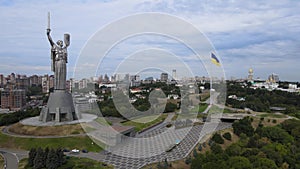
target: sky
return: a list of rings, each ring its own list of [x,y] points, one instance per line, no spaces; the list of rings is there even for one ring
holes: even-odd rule
[[[102,1],[92,0],[74,0],[70,1],[48,0],[41,1],[35,0],[0,0],[0,74],[8,74],[12,73],[32,75],[33,74],[51,74],[50,63],[50,45],[46,38],[47,18],[47,12],[51,11],[51,34],[54,40],[62,39],[65,32],[71,33],[71,44],[68,50],[69,61],[68,66],[68,77],[72,77],[81,53],[91,38],[108,25],[121,19],[129,16],[146,12],[151,12],[167,14],[180,18],[190,23],[203,33],[215,50],[224,70],[227,80],[232,77],[243,78],[247,76],[249,67],[254,69],[254,77],[265,79],[272,73],[278,74],[281,80],[294,81],[300,81],[300,1],[292,0],[239,1],[235,0],[192,0],[188,1],[178,0],[106,0]],[[208,75],[200,61],[192,57],[192,52],[181,44],[165,37],[143,35],[135,38],[131,38],[115,47],[103,60],[102,65],[98,66],[98,74],[105,73],[112,74],[124,60],[130,56],[136,57],[135,53],[150,57],[149,48],[159,49],[154,52],[153,60],[165,61],[169,66],[167,72],[177,68],[175,64],[166,61],[159,55],[168,57],[175,53],[190,69],[195,70],[193,75]],[[132,67],[136,65],[135,61],[130,60],[126,63]],[[120,30],[130,28],[120,26]],[[139,52],[144,48],[146,52]],[[180,74],[180,68],[176,71]],[[199,46],[203,45],[199,41]]]

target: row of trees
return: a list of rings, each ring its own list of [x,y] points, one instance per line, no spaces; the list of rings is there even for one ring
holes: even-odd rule
[[[0,126],[8,125],[18,122],[23,119],[30,117],[38,116],[40,114],[40,110],[41,109],[37,108],[32,109],[30,108],[26,110],[15,111],[17,112],[6,114],[0,114]]]
[[[240,136],[240,140],[238,142],[231,145],[224,150],[221,147],[218,143],[214,142],[211,145],[211,151],[204,154],[197,154],[195,158],[192,160],[191,169],[209,169],[214,168],[225,169],[229,168],[242,169],[270,169],[289,168],[293,169],[300,168],[300,161],[298,160],[300,157],[300,120],[287,120],[281,124],[273,127],[265,127],[261,124],[255,130],[251,125],[251,119],[246,118],[234,123],[233,127],[234,133]],[[220,141],[220,137],[217,135],[213,138]]]
[[[40,169],[44,168],[51,169],[56,169],[66,163],[66,159],[65,158],[62,150],[60,149],[53,149],[45,148],[47,149],[37,148],[38,149],[32,148],[29,153],[28,163],[26,167],[31,167],[35,169]]]

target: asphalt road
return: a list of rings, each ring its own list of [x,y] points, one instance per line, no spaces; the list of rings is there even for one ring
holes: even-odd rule
[[[14,150],[2,149],[1,147],[0,152],[4,157],[6,168],[4,169],[17,169],[18,167],[19,160],[20,160],[28,156],[28,152],[26,151],[22,151]]]

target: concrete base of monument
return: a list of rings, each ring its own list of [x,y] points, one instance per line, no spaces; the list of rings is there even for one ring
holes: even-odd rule
[[[20,123],[24,125],[37,126],[51,126],[66,125],[70,124],[85,123],[90,122],[94,120],[98,117],[97,115],[82,113],[81,115],[81,119],[77,120],[69,121],[60,122],[52,121],[45,122],[41,121],[39,121],[39,116],[28,118],[20,121]]]
[[[74,103],[73,102],[72,95],[64,90],[55,90],[54,92],[50,94],[47,105],[41,110],[40,116],[38,120],[45,122],[53,121],[58,122],[67,121],[71,121],[81,119],[81,117],[80,113],[75,113]]]

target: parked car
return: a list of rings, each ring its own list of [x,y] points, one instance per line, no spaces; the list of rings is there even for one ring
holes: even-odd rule
[[[72,152],[70,153],[79,153],[80,151],[81,150],[74,149],[70,151]]]
[[[88,153],[88,150],[84,149],[83,148],[82,153]]]

